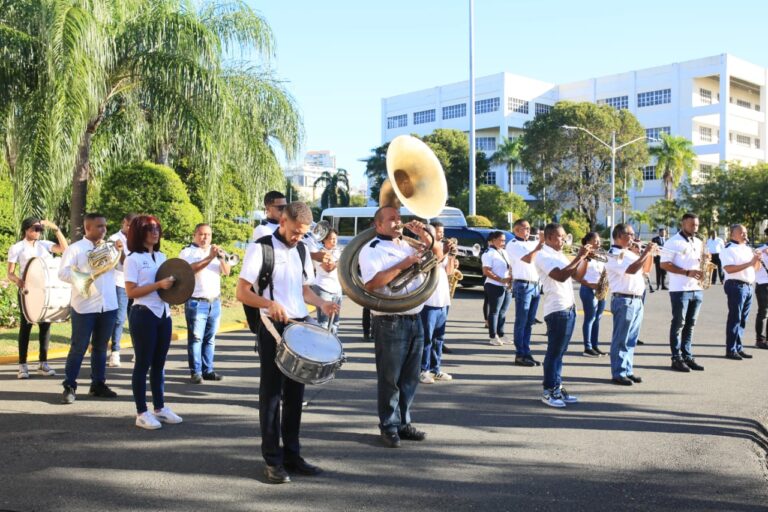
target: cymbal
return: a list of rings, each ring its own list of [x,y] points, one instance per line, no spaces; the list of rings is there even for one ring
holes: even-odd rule
[[[175,279],[172,287],[168,289],[159,289],[158,294],[162,299],[169,304],[175,305],[182,304],[188,300],[192,295],[195,285],[195,275],[193,270],[189,263],[182,259],[178,258],[172,258],[165,261],[158,269],[156,276],[156,282],[171,276]]]

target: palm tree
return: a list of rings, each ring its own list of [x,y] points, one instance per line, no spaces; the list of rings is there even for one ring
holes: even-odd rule
[[[329,171],[325,171],[315,181],[312,187],[317,189],[318,185],[323,186],[320,204],[322,209],[339,206],[348,206],[350,199],[348,172],[344,169],[338,169],[333,175]]]
[[[513,176],[515,167],[519,167],[522,163],[521,158],[521,153],[523,146],[521,137],[510,139],[503,137],[502,142],[490,159],[491,164],[503,164],[507,167],[508,176],[509,192],[513,192]]]
[[[669,135],[663,132],[660,145],[651,147],[649,151],[651,155],[656,157],[656,178],[663,180],[665,192],[665,199],[669,201],[673,200],[673,192],[680,184],[683,174],[690,178],[696,159],[696,154],[692,148],[692,144],[686,137]]]

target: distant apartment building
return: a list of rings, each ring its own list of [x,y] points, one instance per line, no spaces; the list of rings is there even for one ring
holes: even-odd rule
[[[305,156],[303,163],[297,166],[291,166],[284,168],[284,173],[286,178],[290,179],[301,195],[301,200],[316,200],[322,192],[322,187],[314,188],[314,184],[318,178],[320,178],[324,171],[333,174],[336,172],[336,157],[334,153],[330,151],[325,150],[321,151],[308,151]]]
[[[550,110],[557,101],[564,100],[593,102],[631,111],[645,128],[648,136],[655,139],[662,133],[684,136],[692,141],[697,160],[694,178],[710,170],[722,161],[739,161],[748,165],[767,161],[766,132],[768,69],[726,54],[563,84],[553,84],[504,72],[475,79],[476,148],[491,156],[503,137],[513,138],[522,134],[524,123]],[[382,144],[401,134],[427,135],[439,127],[469,131],[468,104],[468,80],[382,99]],[[644,186],[629,189],[631,209],[644,210],[663,196],[663,184],[656,178],[654,161],[643,169]],[[536,199],[528,193],[529,174],[524,168],[515,169],[510,181],[506,168],[501,165],[491,168],[485,183],[497,185],[506,191],[511,190],[529,200]]]

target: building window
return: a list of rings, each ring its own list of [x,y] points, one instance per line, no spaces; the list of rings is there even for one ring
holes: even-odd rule
[[[525,114],[529,114],[529,102],[525,100],[510,97],[508,100],[508,110],[518,113]]]
[[[620,96],[608,98],[598,99],[596,103],[600,105],[606,104],[611,106],[618,110],[624,109],[628,109],[628,96]]]
[[[736,105],[745,108],[751,109],[753,107],[752,106],[751,102],[737,98],[736,101]]]
[[[651,142],[656,142],[661,139],[661,135],[664,134],[670,135],[671,131],[671,127],[656,127],[654,128],[650,128],[646,129],[646,138],[651,139]]]
[[[749,136],[738,134],[736,134],[736,143],[741,146],[748,147],[752,146],[751,145],[751,139]]]
[[[700,126],[699,129],[700,141],[703,142],[712,142],[712,128],[710,127]]]
[[[413,123],[414,125],[418,124],[422,124],[426,123],[435,122],[435,109],[426,110],[418,112],[414,112],[413,117]]]
[[[550,105],[539,103],[535,103],[535,116],[548,114],[552,109],[553,107]]]
[[[754,145],[756,149],[760,149],[760,139],[756,138],[754,140]]]
[[[702,104],[712,104],[712,92],[713,91],[702,88],[699,89],[700,100]]]
[[[387,128],[390,129],[399,128],[407,126],[407,114],[401,114],[403,115],[393,116],[387,118]]]
[[[479,114],[493,112],[498,111],[500,107],[500,98],[494,98],[479,100],[475,102],[475,114]]]
[[[704,180],[708,180],[712,172],[714,167],[712,165],[704,164],[700,164],[699,169],[699,177]]]
[[[650,166],[645,166],[643,169],[643,180],[646,181],[656,180],[656,168],[655,164]]]
[[[492,152],[496,151],[496,137],[476,137],[476,149],[482,151],[488,152]]]
[[[491,171],[487,171],[482,181],[484,185],[495,185],[497,184],[496,177],[496,172]]]
[[[513,185],[526,185],[530,183],[531,179],[530,172],[522,170],[514,170],[513,173]]]
[[[455,118],[464,117],[467,115],[467,106],[465,103],[453,105],[442,107],[442,119],[451,119]]]
[[[638,93],[637,98],[638,107],[643,107],[671,103],[671,89],[660,90]]]

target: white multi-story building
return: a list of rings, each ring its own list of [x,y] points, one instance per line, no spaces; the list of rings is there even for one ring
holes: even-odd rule
[[[330,151],[325,150],[321,151],[310,151],[306,153],[303,163],[301,165],[283,168],[286,178],[290,179],[301,195],[301,200],[313,200],[317,199],[322,191],[322,187],[314,188],[314,183],[325,171],[333,175],[337,171],[335,154]]]
[[[494,152],[502,137],[514,138],[522,134],[524,123],[549,110],[557,101],[564,100],[604,103],[631,111],[645,128],[648,136],[655,139],[663,132],[683,136],[692,141],[697,157],[696,173],[706,172],[723,161],[740,161],[747,165],[768,161],[768,148],[765,143],[768,106],[768,69],[725,54],[716,56],[557,85],[504,72],[475,79],[476,147],[490,156]],[[402,134],[426,135],[439,128],[459,129],[468,132],[468,82],[465,81],[382,99],[382,144]],[[643,210],[663,196],[663,184],[655,176],[655,167],[651,163],[644,171],[644,185],[629,191],[631,209]],[[491,169],[485,182],[516,192],[528,200],[533,200],[527,189],[529,174],[523,169],[515,169],[511,181],[503,165]]]

